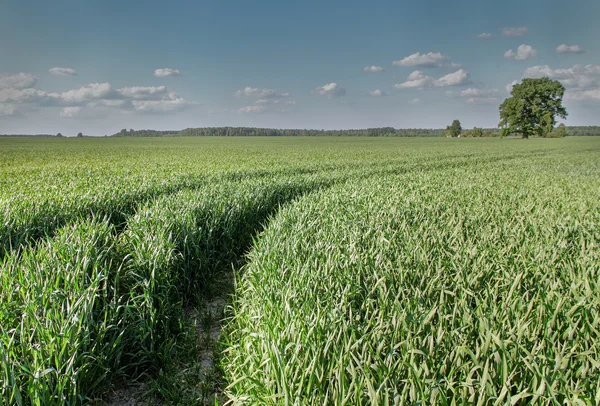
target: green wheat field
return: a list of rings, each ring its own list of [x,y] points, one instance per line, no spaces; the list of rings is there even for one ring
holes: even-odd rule
[[[600,403],[600,137],[569,137],[562,139],[330,138],[326,137],[166,138],[138,139],[109,137],[97,139],[0,139],[0,404],[12,405],[102,404],[108,391],[127,382],[160,381],[190,341],[189,312],[225,273],[235,275],[219,340],[215,345],[219,396],[197,400],[200,404],[343,405],[496,405],[517,404],[594,405]],[[170,394],[182,404],[191,401],[182,394]],[[168,389],[157,391],[155,398],[167,399]]]

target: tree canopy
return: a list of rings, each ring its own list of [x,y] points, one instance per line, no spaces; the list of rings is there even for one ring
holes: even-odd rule
[[[458,137],[462,132],[462,127],[459,120],[453,120],[452,124],[449,126],[447,126],[445,132],[447,136],[456,137]]]
[[[507,98],[500,106],[500,121],[499,126],[503,128],[503,136],[513,133],[520,134],[524,139],[534,135],[542,137],[546,136],[553,131],[557,116],[564,119],[567,115],[566,109],[561,105],[565,90],[560,82],[545,77],[540,79],[524,79],[521,83],[514,85],[511,91],[511,97]]]

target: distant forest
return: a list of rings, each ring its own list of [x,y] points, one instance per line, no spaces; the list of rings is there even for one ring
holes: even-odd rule
[[[207,127],[205,128],[188,128],[181,130],[160,131],[156,130],[131,130],[124,129],[110,136],[117,137],[154,137],[187,136],[191,137],[204,136],[355,136],[378,137],[439,137],[444,136],[444,129],[397,129],[390,127],[360,129],[338,130],[294,129],[278,129],[243,127]],[[600,136],[600,126],[566,126],[566,136]],[[5,135],[0,135],[0,137],[36,137],[47,138],[58,136],[49,134],[27,135],[19,134]],[[490,136],[499,136],[500,129],[490,128],[482,131]]]
[[[417,128],[411,129],[397,129],[390,127],[360,129],[336,130],[294,129],[278,129],[243,127],[207,127],[205,128],[187,128],[180,131],[133,130],[133,129],[128,130],[124,129],[111,136],[124,137],[122,136],[143,137],[180,136],[338,136],[397,137],[439,137],[444,136],[444,129],[421,129]],[[600,126],[566,126],[566,136],[600,136]],[[499,136],[500,130],[496,128],[489,128],[482,131],[493,136]]]
[[[371,137],[402,136],[408,137],[413,136],[442,136],[444,130],[440,129],[395,129],[390,127],[344,130],[326,130],[304,129],[276,129],[244,127],[207,127],[205,128],[187,128],[180,131],[131,130],[124,129],[112,136],[120,136],[152,137],[161,136],[187,136],[191,137],[198,136],[367,136]]]

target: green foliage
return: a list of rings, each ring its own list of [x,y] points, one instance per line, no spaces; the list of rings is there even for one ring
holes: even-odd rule
[[[567,135],[572,136],[600,136],[600,126],[566,126]]]
[[[540,79],[524,79],[521,83],[514,85],[511,91],[511,97],[506,99],[500,107],[500,121],[499,125],[503,130],[503,137],[512,133],[521,134],[524,139],[533,136],[543,137],[548,135],[554,127],[556,117],[566,118],[567,114],[566,110],[562,105],[562,100],[565,90],[560,82],[545,77]]]
[[[446,136],[453,137],[458,137],[462,132],[462,128],[459,120],[454,120],[451,125],[446,127],[445,134]]]

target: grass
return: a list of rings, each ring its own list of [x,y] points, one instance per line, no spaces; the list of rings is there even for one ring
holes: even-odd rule
[[[164,139],[0,140],[0,400],[7,404],[83,404],[100,401],[110,388],[127,382],[145,380],[151,396],[172,403],[215,404],[211,389],[224,389],[231,403],[303,404],[492,403],[514,402],[591,404],[600,401],[598,339],[599,200],[598,179],[600,144],[596,138],[551,140],[341,139],[286,138]],[[215,343],[208,333],[215,321],[207,316],[190,317],[212,296],[222,295],[224,273],[242,269],[222,343]],[[214,351],[217,362],[207,379],[197,378],[205,372],[198,363],[204,350]]]

